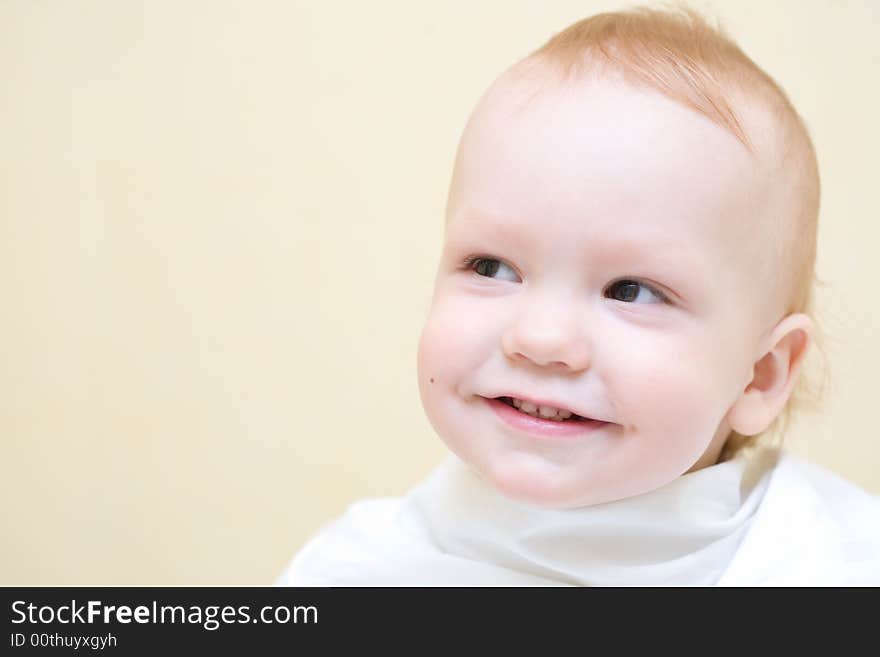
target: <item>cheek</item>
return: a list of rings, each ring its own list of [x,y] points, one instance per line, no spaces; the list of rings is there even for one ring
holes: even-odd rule
[[[638,430],[656,432],[685,441],[692,437],[696,442],[712,435],[726,412],[730,401],[730,379],[725,357],[716,346],[702,345],[700,340],[671,340],[651,341],[634,339],[627,341],[627,350],[619,350],[608,372],[609,380],[613,381],[611,392],[624,418],[628,418]]]
[[[449,304],[435,303],[424,326],[419,342],[417,363],[418,373],[418,382],[423,404],[429,416],[436,412],[444,397],[455,391],[468,367],[473,349],[472,340],[469,340],[464,316]]]
[[[455,442],[455,437],[467,434],[461,403],[470,401],[469,396],[475,392],[471,386],[484,364],[497,353],[500,343],[496,325],[489,324],[486,319],[493,316],[483,305],[471,303],[469,299],[454,295],[436,296],[419,341],[417,362],[419,391],[425,413],[436,431],[448,443]]]
[[[441,382],[447,386],[459,383],[462,376],[478,367],[501,344],[498,329],[489,319],[500,314],[482,304],[451,294],[438,296],[435,300],[419,341],[418,363],[420,383],[434,377],[436,385]]]
[[[463,346],[459,340],[458,327],[454,322],[445,321],[444,317],[432,310],[424,328],[419,342],[417,362],[419,392],[424,412],[437,434],[449,445],[449,436],[456,435],[456,392],[462,377]]]
[[[421,391],[423,400],[441,386],[448,386],[455,369],[455,354],[457,347],[455,335],[441,325],[429,318],[423,330],[418,347],[417,365],[419,386]]]

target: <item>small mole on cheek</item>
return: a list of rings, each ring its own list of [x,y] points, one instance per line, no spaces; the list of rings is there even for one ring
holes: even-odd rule
[[[432,378],[430,378],[430,383],[434,383],[434,379]]]

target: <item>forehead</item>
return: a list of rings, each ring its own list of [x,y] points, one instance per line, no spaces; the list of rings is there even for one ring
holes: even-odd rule
[[[639,89],[612,79],[596,79],[580,83],[537,86],[533,78],[502,76],[482,99],[467,126],[460,145],[449,198],[448,219],[452,223],[490,216],[510,218],[525,228],[533,221],[553,230],[614,231],[620,238],[634,243],[642,239],[675,241],[683,236],[701,235],[709,241],[739,241],[751,233],[746,218],[754,216],[760,175],[753,155],[734,137],[704,117],[652,91]]]

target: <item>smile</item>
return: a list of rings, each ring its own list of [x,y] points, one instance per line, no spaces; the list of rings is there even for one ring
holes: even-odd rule
[[[534,417],[538,417],[542,419],[557,421],[574,421],[586,419],[566,409],[561,409],[545,405],[538,405],[532,402],[512,397],[499,397],[498,400],[515,408],[521,412]]]
[[[555,409],[543,406],[533,411],[531,405],[525,406],[526,410],[522,410],[522,403],[519,409],[514,405],[514,398],[508,397],[501,397],[496,399],[484,398],[491,409],[506,425],[519,431],[541,437],[571,437],[589,434],[611,423],[598,420],[587,419],[563,409]],[[553,415],[546,417],[552,411]],[[544,415],[539,411],[544,410]]]

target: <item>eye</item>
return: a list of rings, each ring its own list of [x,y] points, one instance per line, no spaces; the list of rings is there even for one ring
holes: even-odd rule
[[[622,279],[611,284],[606,291],[606,295],[613,299],[629,303],[637,301],[640,303],[664,303],[668,302],[668,297],[653,287],[639,281],[628,279]]]
[[[516,282],[520,282],[519,276],[509,265],[497,259],[485,257],[472,257],[467,259],[464,265],[466,269],[471,270],[481,276]]]

